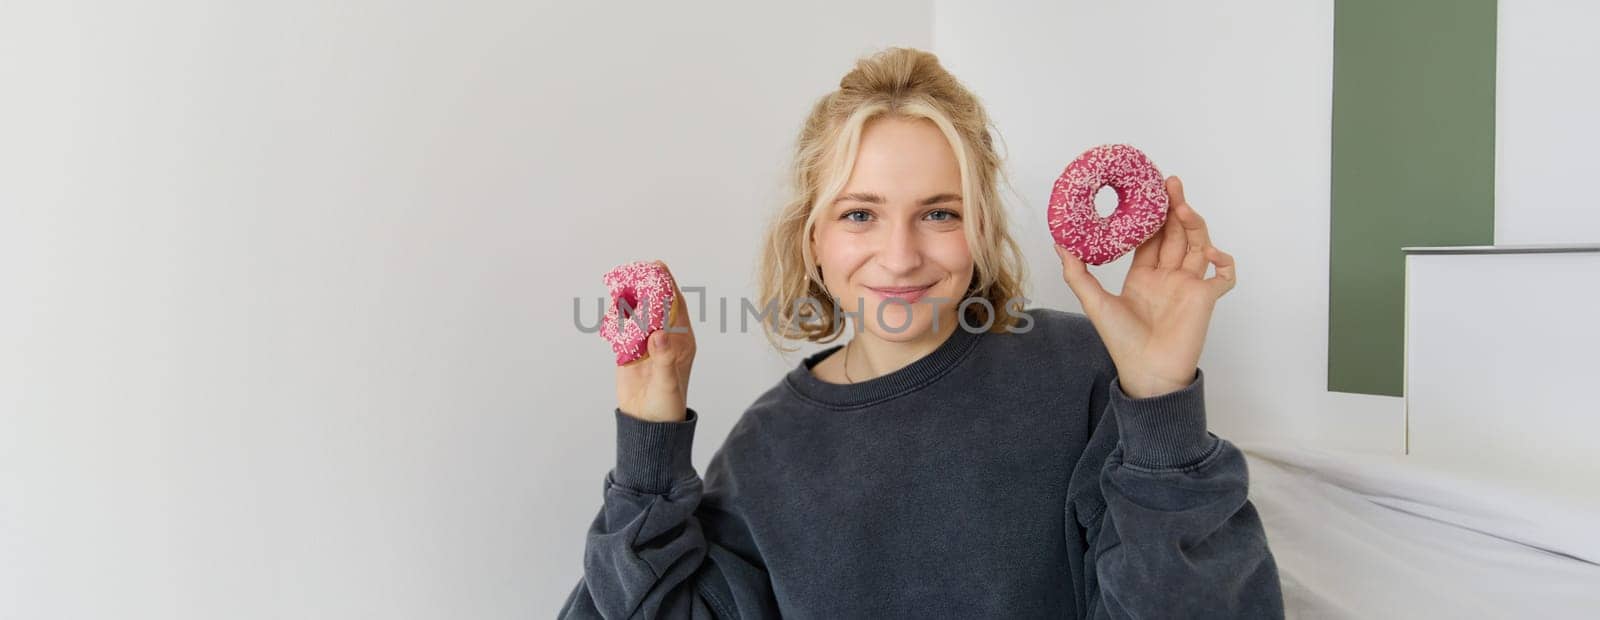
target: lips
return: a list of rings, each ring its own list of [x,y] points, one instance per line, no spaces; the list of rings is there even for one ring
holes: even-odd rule
[[[908,302],[914,302],[922,297],[931,289],[931,285],[927,286],[911,288],[885,288],[867,287],[873,292],[884,298],[897,298],[902,299]]]

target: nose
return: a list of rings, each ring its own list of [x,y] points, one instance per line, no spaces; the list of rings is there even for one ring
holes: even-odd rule
[[[887,273],[904,274],[910,273],[920,267],[922,261],[917,234],[914,224],[901,221],[891,227],[885,244],[878,253],[878,262]]]

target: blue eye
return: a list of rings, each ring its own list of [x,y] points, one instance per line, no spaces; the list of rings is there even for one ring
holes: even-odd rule
[[[931,221],[940,222],[950,222],[960,218],[959,213],[950,210],[940,209],[928,213],[925,217],[931,217]],[[841,219],[856,223],[864,223],[869,221],[872,216],[870,212],[862,210],[852,210],[841,215]],[[947,217],[932,217],[937,215],[942,215]],[[861,218],[856,218],[852,216],[864,216]]]

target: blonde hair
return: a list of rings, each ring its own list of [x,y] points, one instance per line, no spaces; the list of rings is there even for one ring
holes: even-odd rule
[[[790,181],[790,198],[769,224],[758,274],[760,308],[774,315],[761,321],[769,341],[782,352],[796,350],[782,346],[782,338],[828,343],[844,332],[835,301],[825,290],[810,242],[817,215],[842,192],[852,170],[864,125],[876,116],[931,120],[949,140],[961,171],[965,234],[975,262],[973,283],[966,297],[981,297],[989,302],[967,304],[967,325],[984,325],[992,312],[991,332],[999,332],[1019,322],[1007,305],[1023,310],[1024,267],[1019,246],[1008,232],[1007,219],[997,188],[1005,175],[990,136],[991,122],[978,99],[941,65],[934,53],[897,46],[857,60],[855,67],[841,79],[838,89],[818,99],[807,118],[796,143]]]

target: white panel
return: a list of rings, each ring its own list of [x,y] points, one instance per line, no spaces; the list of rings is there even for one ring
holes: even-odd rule
[[[1600,252],[1580,253],[1452,254],[1411,254],[1407,260],[1406,398],[1411,455],[1457,468],[1486,471],[1539,486],[1600,485],[1600,460],[1594,457],[1595,438],[1600,436],[1600,402],[1594,391],[1600,367]]]

